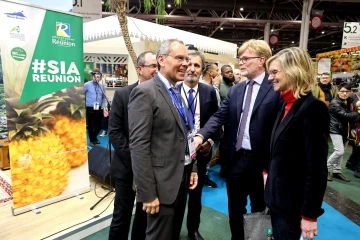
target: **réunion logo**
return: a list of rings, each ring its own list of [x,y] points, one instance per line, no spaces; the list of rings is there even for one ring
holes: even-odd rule
[[[24,14],[23,11],[19,12],[14,11],[13,13],[3,13],[8,16],[6,17],[12,18],[24,20],[27,18]]]
[[[10,31],[10,38],[17,39],[23,41],[25,41],[25,34],[22,34],[20,31],[20,27],[18,26],[13,27]]]
[[[70,24],[66,23],[58,22],[56,22],[56,32],[58,37],[65,37],[70,38],[71,36],[70,28]]]

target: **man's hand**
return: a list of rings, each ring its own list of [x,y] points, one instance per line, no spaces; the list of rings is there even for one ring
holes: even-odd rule
[[[267,173],[263,173],[264,189],[265,189],[266,184],[268,175]]]
[[[317,222],[313,222],[302,219],[301,222],[301,226],[302,234],[303,238],[306,238],[310,240],[314,239],[315,238],[313,237],[318,235],[317,224]]]
[[[356,103],[356,107],[360,107],[360,101],[357,101]]]
[[[196,151],[199,150],[199,149],[203,142],[203,138],[200,136],[195,136],[194,138],[194,142]]]
[[[211,146],[210,142],[206,141],[205,143],[200,146],[200,152],[203,156],[207,156],[210,152],[211,150]]]
[[[218,86],[220,83],[221,77],[219,73],[217,76],[213,77],[211,77],[211,81],[213,85],[214,84]]]
[[[198,177],[197,172],[192,172],[190,178],[190,184],[189,189],[194,190],[198,183]]]
[[[157,198],[151,202],[143,203],[143,205],[142,209],[148,213],[153,214],[158,213],[160,208],[160,204],[158,198]]]

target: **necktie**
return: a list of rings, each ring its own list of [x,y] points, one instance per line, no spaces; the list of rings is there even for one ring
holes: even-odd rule
[[[250,104],[251,103],[252,91],[254,83],[255,83],[254,80],[250,80],[249,82],[249,86],[248,86],[246,98],[241,120],[237,138],[236,147],[236,151],[238,151],[242,146],[243,138],[245,130],[246,123],[249,112]]]
[[[193,94],[194,90],[192,89],[189,90],[188,100],[188,104],[189,118],[192,126],[193,124],[194,126],[194,117],[195,111],[194,102],[194,98]]]

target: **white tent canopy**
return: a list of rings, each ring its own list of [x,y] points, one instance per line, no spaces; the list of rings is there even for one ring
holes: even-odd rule
[[[127,17],[129,33],[132,38],[137,38],[141,40],[146,39],[159,42],[168,39],[177,39],[181,40],[186,44],[192,44],[201,51],[211,52],[231,57],[236,58],[236,54],[237,48],[236,44],[230,43],[223,41],[188,32],[165,26],[129,17]],[[84,34],[84,43],[107,39],[121,37],[122,33],[120,27],[117,17],[115,16],[116,15],[89,22],[85,23],[83,28]]]

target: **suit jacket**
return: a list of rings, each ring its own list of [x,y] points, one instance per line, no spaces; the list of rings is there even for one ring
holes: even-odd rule
[[[129,106],[128,105],[129,117],[130,149],[131,154],[134,179],[138,202],[149,202],[158,197],[161,204],[172,204],[176,199],[183,177],[185,157],[185,145],[187,130],[183,121],[173,103],[164,85],[157,75],[154,78],[138,86],[131,92]],[[196,164],[193,163],[193,171],[197,171]]]
[[[198,91],[200,103],[200,128],[203,128],[206,123],[210,118],[218,109],[218,102],[215,89],[210,85],[209,85],[202,83],[198,83]],[[178,87],[178,91],[182,91],[182,87],[183,83],[182,83],[177,86]],[[211,158],[211,154],[207,155],[209,156],[204,157],[209,160]],[[220,136],[217,136],[213,141],[214,140]],[[220,132],[217,133],[220,135]]]
[[[133,84],[116,90],[113,98],[112,105],[109,118],[109,135],[110,141],[114,148],[115,149],[114,158],[111,164],[110,172],[113,177],[122,178],[126,178],[130,173],[132,176],[131,159],[129,147],[129,138],[128,115],[128,110],[129,96],[131,92],[138,84],[138,82]]]
[[[285,103],[279,113],[274,127],[272,132],[270,165],[265,192],[265,204],[275,213],[285,218],[299,219],[301,215],[310,218],[318,218],[324,211],[321,207],[327,183],[327,166],[328,144],[329,125],[330,119],[327,106],[322,102],[314,97],[311,92],[296,101],[285,117],[281,122],[284,112]]]
[[[235,166],[242,171],[254,170],[260,172],[268,167],[268,161],[270,157],[270,140],[272,128],[276,118],[280,105],[283,102],[280,98],[279,93],[275,92],[271,83],[268,79],[268,74],[266,74],[261,85],[251,114],[249,130],[252,153],[252,157],[251,162],[233,161],[233,156],[235,152],[235,147],[237,139],[237,131],[239,126],[242,110],[247,81],[244,81],[230,88],[230,89],[226,98],[222,103],[218,111],[213,115],[205,126],[198,132],[206,139],[211,137],[224,125],[229,124],[230,132],[228,142],[228,169],[230,170]]]

